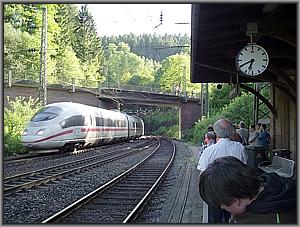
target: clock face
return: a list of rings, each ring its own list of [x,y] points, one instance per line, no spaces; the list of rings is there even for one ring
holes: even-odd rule
[[[254,44],[248,44],[248,45],[242,48],[239,52],[236,58],[236,65],[239,70],[239,71],[248,76],[255,76],[259,75],[264,72],[267,67],[269,62],[269,58],[267,53],[265,49],[258,45]]]

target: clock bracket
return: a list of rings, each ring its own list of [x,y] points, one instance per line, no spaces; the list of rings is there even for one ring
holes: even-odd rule
[[[250,43],[248,44],[254,44],[257,43],[253,40],[257,37],[258,31],[258,23],[256,22],[250,22],[246,24],[246,35],[250,37]]]

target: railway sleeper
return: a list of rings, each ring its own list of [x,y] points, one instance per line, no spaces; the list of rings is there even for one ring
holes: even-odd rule
[[[136,202],[131,200],[123,200],[123,198],[121,202],[119,198],[117,201],[113,200],[113,201],[106,199],[101,199],[99,200],[91,202],[94,204],[101,205],[107,205],[111,207],[114,206],[121,206],[119,207],[125,206],[129,206],[136,205]]]
[[[128,184],[128,182],[124,183],[122,183],[118,184],[118,188],[135,188],[148,189],[149,187],[149,185],[132,184]]]
[[[113,187],[115,188],[111,190],[114,191],[123,191],[127,192],[128,191],[128,187],[124,186],[126,187],[122,187],[122,185],[120,188],[119,184],[117,187]],[[132,192],[133,191],[137,191],[135,192],[140,191],[145,192],[149,189],[145,188],[136,188],[129,190]]]
[[[136,190],[128,192],[128,190],[125,190],[121,192],[122,191],[113,191],[113,190],[109,192],[109,194],[124,195],[129,195],[127,196],[136,195],[143,195],[146,190],[140,191],[136,191]]]
[[[128,195],[123,194],[119,194],[119,196],[117,195],[106,195],[102,197],[102,199],[117,200],[119,199],[124,200],[134,200],[139,201],[143,195],[144,194],[137,194],[133,195],[127,194]]]

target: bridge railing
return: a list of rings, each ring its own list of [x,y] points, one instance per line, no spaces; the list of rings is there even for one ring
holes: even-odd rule
[[[95,92],[99,92],[103,89],[127,90],[132,91],[148,92],[156,94],[161,94],[179,96],[192,98],[199,99],[202,95],[199,93],[187,93],[175,91],[165,91],[158,87],[152,87],[132,85],[128,85],[117,83],[111,83],[103,82],[101,83],[97,81],[93,80],[88,80],[73,78],[71,81],[67,81],[57,80],[55,83],[47,82],[47,86],[56,87],[67,88],[71,88],[72,91],[75,92],[77,88],[82,88],[88,90],[94,91]],[[31,79],[27,79],[26,76],[21,76],[15,77],[10,73],[4,77],[4,82],[7,86],[11,86],[13,84],[19,84],[38,85],[40,81]]]

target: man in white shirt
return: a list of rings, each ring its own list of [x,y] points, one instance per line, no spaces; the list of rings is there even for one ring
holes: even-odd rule
[[[225,118],[221,118],[214,123],[213,127],[216,135],[216,139],[217,143],[210,146],[205,149],[200,157],[197,169],[201,171],[200,174],[216,159],[222,157],[229,156],[233,156],[237,158],[246,164],[248,158],[244,147],[241,143],[229,140],[230,135],[234,132],[234,128],[231,122]],[[230,216],[230,214],[224,210],[220,208],[216,208],[214,207],[208,206],[208,223],[228,223]]]

